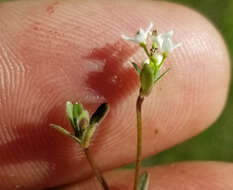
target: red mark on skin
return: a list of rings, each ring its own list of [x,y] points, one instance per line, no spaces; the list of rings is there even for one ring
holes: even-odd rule
[[[50,15],[51,15],[55,12],[55,8],[59,3],[60,2],[55,2],[51,4],[46,8],[46,12]]]
[[[41,23],[37,22],[34,22],[32,26],[32,28],[34,31],[38,31],[42,29],[40,28],[41,26],[40,27]]]
[[[104,47],[95,49],[87,56],[84,58],[91,60],[96,60],[101,61],[104,65],[102,71],[95,71],[88,74],[88,78],[86,82],[89,87],[94,90],[99,95],[105,97],[108,103],[115,103],[120,100],[129,95],[137,88],[138,82],[138,77],[135,71],[132,67],[127,67],[123,65],[127,60],[130,57],[135,53],[137,49],[131,47],[126,43],[119,41],[112,45],[106,44]]]

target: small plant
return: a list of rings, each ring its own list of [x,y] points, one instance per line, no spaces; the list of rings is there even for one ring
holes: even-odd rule
[[[66,114],[68,118],[73,129],[74,133],[71,133],[59,125],[53,124],[49,125],[61,133],[65,135],[70,137],[80,144],[81,148],[82,147],[88,161],[96,177],[102,186],[104,190],[109,190],[109,188],[102,174],[98,169],[93,161],[93,160],[89,153],[88,148],[91,141],[93,135],[97,127],[101,121],[107,113],[109,109],[109,105],[106,103],[101,104],[90,118],[89,116],[89,112],[83,108],[82,104],[78,103],[71,104],[73,103],[69,102],[69,100],[66,104]]]
[[[129,37],[124,35],[120,35],[124,40],[131,41],[139,45],[144,51],[146,55],[146,60],[141,64],[137,64],[133,61],[132,64],[140,79],[140,87],[138,97],[136,102],[137,124],[137,151],[134,186],[133,189],[136,190],[147,190],[149,185],[149,176],[147,172],[145,172],[140,175],[140,171],[142,159],[142,120],[141,116],[142,110],[142,104],[145,98],[150,94],[153,87],[169,70],[169,68],[162,73],[161,74],[161,70],[169,54],[170,53],[181,45],[181,43],[177,44],[173,43],[171,38],[173,35],[173,31],[167,32],[169,33],[158,34],[157,30],[152,31],[153,25],[152,22],[148,28],[144,30],[140,28],[134,37]],[[96,177],[102,186],[104,190],[110,190],[103,176],[96,166],[91,157],[88,151],[88,148],[92,138],[97,126],[101,121],[108,111],[109,107],[107,103],[104,103],[99,106],[93,115],[89,118],[89,112],[83,108],[82,104],[78,103],[72,104],[69,100],[66,104],[66,113],[72,127],[75,133],[71,133],[59,125],[51,124],[51,126],[63,134],[72,138],[81,145],[84,151],[87,159]],[[148,47],[147,41],[150,41],[151,45],[149,49]]]
[[[131,41],[139,45],[144,51],[146,55],[145,61],[140,65],[132,61],[132,64],[138,74],[140,78],[140,85],[139,94],[136,102],[137,124],[137,149],[136,164],[134,186],[134,190],[144,190],[148,189],[149,176],[146,171],[140,177],[140,170],[142,159],[142,126],[141,111],[142,105],[144,98],[150,94],[153,87],[169,70],[168,69],[161,73],[161,69],[165,61],[169,54],[175,49],[182,44],[174,44],[171,39],[173,35],[173,31],[166,33],[162,34],[158,34],[157,30],[152,31],[153,23],[151,23],[148,28],[144,30],[140,28],[134,37],[129,37],[124,35],[120,35],[124,40]],[[151,40],[151,46],[148,50],[147,40]]]

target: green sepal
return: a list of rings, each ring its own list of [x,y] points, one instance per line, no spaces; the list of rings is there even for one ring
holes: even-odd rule
[[[103,118],[109,110],[109,105],[108,103],[104,103],[100,105],[92,116],[91,115],[90,121],[90,125],[93,125],[100,122],[101,118],[102,120]]]
[[[70,120],[73,120],[73,104],[69,101],[67,101],[66,104],[66,111],[67,115]]]
[[[136,63],[132,62],[131,63],[139,75],[140,75],[141,70],[140,69]]]
[[[80,105],[77,101],[73,106],[73,119],[76,125],[77,123],[77,121],[79,116],[82,112],[83,111],[83,107],[81,103]]]
[[[145,96],[149,95],[149,92],[150,94],[152,87],[153,89],[154,79],[154,68],[152,68],[150,64],[144,64],[140,74],[141,88],[140,94],[141,96]]]
[[[169,68],[164,72],[157,78],[156,79],[154,82],[154,84],[160,80],[164,75],[165,77],[165,74],[171,69]]]
[[[66,113],[69,120],[71,124],[74,129],[76,128],[76,126],[74,122],[73,113],[73,104],[69,101],[67,101],[66,104]]]
[[[147,190],[149,185],[149,174],[146,172],[145,172],[141,174],[138,185],[138,190]]]

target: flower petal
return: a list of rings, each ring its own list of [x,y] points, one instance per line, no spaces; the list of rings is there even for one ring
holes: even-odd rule
[[[149,34],[150,34],[151,31],[154,25],[152,22],[151,22],[149,26],[148,27],[145,32],[147,36]]]
[[[135,38],[129,37],[123,34],[121,36],[122,39],[130,41],[135,41]]]
[[[153,26],[153,25],[152,21],[149,26],[146,30],[145,32],[144,29],[140,28],[139,29],[137,33],[136,32],[135,37],[130,37],[126,36],[123,34],[120,36],[125,40],[132,41],[139,44],[143,43],[147,44],[146,43],[147,38],[150,33],[151,30]]]
[[[173,44],[170,38],[165,38],[164,40],[161,48],[162,52],[166,52],[170,53],[173,49]]]

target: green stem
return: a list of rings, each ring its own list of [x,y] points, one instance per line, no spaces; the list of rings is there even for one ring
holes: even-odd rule
[[[149,52],[147,48],[145,43],[141,43],[140,45],[144,50],[148,57],[149,59],[151,57]]]
[[[102,174],[95,165],[95,164],[91,156],[90,156],[88,148],[85,148],[83,149],[89,163],[97,179],[100,183],[102,186],[104,190],[110,190],[107,184],[105,179],[104,178]]]
[[[134,190],[138,190],[138,186],[139,180],[140,170],[142,159],[142,124],[141,113],[141,109],[144,98],[139,94],[138,98],[137,99],[136,107],[137,117],[137,155],[136,164],[135,175],[134,186]]]
[[[159,68],[158,71],[164,63],[168,55],[166,54],[168,53],[163,53],[163,57],[161,62],[158,67]]]

